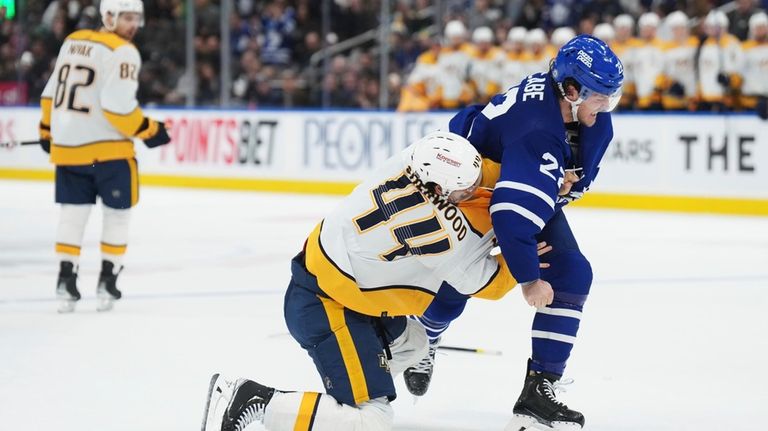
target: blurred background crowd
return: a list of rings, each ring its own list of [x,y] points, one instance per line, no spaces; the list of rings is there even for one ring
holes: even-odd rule
[[[590,33],[608,42],[624,63],[627,76],[621,110],[662,110],[734,111],[752,109],[768,95],[768,18],[763,11],[768,0],[713,1],[709,0],[370,0],[235,0],[225,5],[219,0],[145,0],[145,25],[135,40],[143,59],[138,100],[145,105],[182,105],[257,108],[295,108],[312,107],[414,111],[457,108],[472,103],[482,103],[533,72],[545,71],[556,50],[576,33]],[[99,27],[98,0],[0,0],[0,105],[36,105],[64,38],[75,29]],[[186,48],[185,38],[189,6],[194,5],[193,47]],[[185,66],[193,49],[194,71]],[[224,27],[222,15],[229,15]]]

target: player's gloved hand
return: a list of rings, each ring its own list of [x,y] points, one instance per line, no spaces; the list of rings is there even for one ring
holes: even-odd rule
[[[730,85],[730,79],[728,75],[724,73],[718,73],[717,78],[717,82],[723,86],[724,87],[729,87]]]
[[[685,91],[684,87],[678,82],[676,81],[671,84],[668,91],[668,94],[675,97],[681,97],[681,98],[685,96]]]
[[[528,304],[536,308],[542,308],[552,303],[554,298],[554,292],[549,282],[540,279],[538,279],[533,281],[521,284],[524,298]]]
[[[49,140],[47,140],[41,139],[39,142],[41,147],[46,153],[50,154],[50,146],[51,144]]]
[[[759,117],[764,120],[768,120],[768,98],[766,97],[759,97],[757,102],[756,111]]]
[[[567,193],[559,196],[559,202],[570,203],[574,202],[574,201],[579,199],[584,196],[584,192],[580,191],[574,191],[572,190]]]
[[[150,148],[154,148],[169,143],[171,139],[168,134],[163,122],[158,122],[153,120],[149,120],[151,123],[148,128],[148,132],[150,131],[155,133],[150,133],[138,134],[137,137],[144,140],[145,145]]]

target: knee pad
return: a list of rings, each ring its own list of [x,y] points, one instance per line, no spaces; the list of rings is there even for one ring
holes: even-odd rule
[[[427,355],[428,351],[428,341],[425,329],[419,322],[413,319],[407,319],[405,331],[390,344],[390,350],[392,358],[389,362],[390,373],[393,377],[401,373],[410,366],[414,365]]]

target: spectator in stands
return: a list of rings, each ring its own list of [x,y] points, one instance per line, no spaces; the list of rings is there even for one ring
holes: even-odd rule
[[[737,6],[734,10],[730,11],[727,15],[729,21],[729,25],[728,29],[729,33],[733,35],[742,41],[748,40],[749,26],[749,21],[751,17],[757,10],[756,0],[736,0],[735,2]]]
[[[285,66],[290,62],[293,53],[294,37],[294,32],[296,28],[295,12],[293,8],[286,6],[285,0],[272,0],[267,6],[262,14],[261,19],[263,42],[261,53],[261,59],[264,64],[268,64]]]

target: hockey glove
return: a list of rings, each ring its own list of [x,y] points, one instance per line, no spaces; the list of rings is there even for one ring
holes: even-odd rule
[[[730,88],[730,79],[728,75],[724,73],[718,73],[717,78],[718,83],[722,86],[726,88]]]
[[[164,125],[164,123],[155,121],[145,117],[143,122],[136,137],[142,139],[147,147],[152,148],[164,145],[170,142],[170,138]]]
[[[685,91],[684,87],[679,83],[680,82],[674,81],[670,87],[669,86],[668,94],[672,96],[681,98],[685,96]]]
[[[766,97],[759,97],[757,102],[756,111],[759,117],[764,120],[768,120],[768,98]]]
[[[567,193],[563,195],[558,196],[558,201],[566,204],[571,203],[583,197],[584,193],[583,191],[578,191],[572,190]]]

